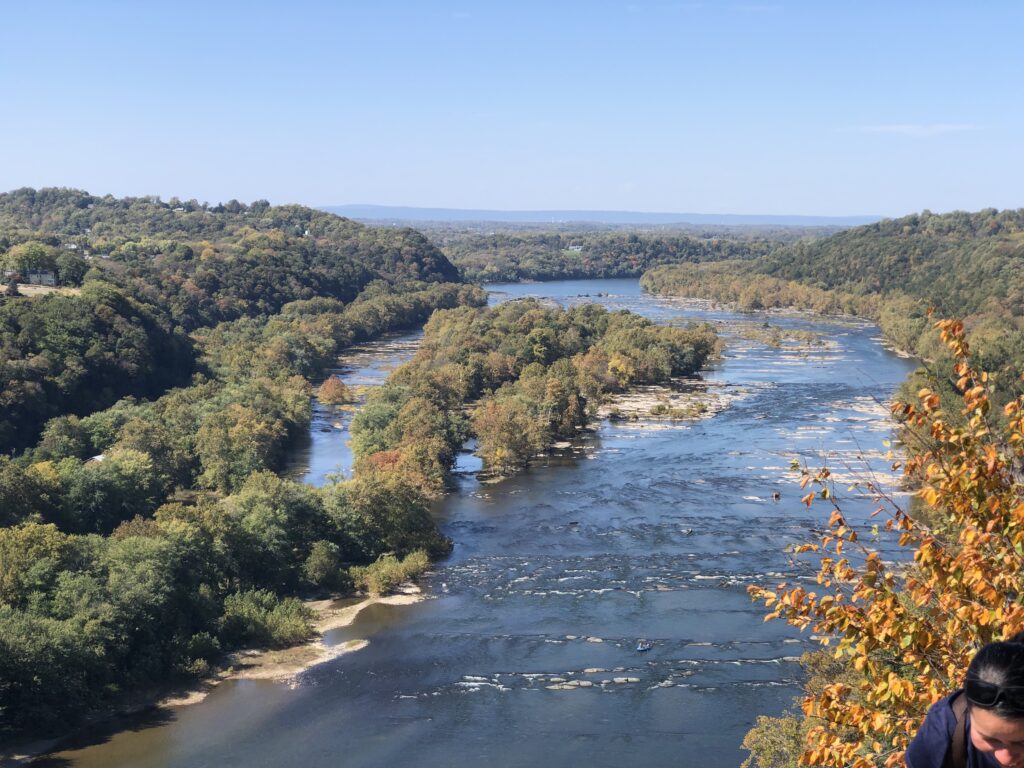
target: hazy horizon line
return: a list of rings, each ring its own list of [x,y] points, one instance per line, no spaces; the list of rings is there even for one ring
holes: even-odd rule
[[[574,208],[529,209],[465,208],[456,207],[385,205],[370,203],[347,203],[316,206],[321,210],[356,218],[375,220],[382,219],[395,219],[415,221],[503,221],[545,223],[572,221],[606,223],[643,223],[660,224],[683,223],[750,223],[779,224],[788,222],[826,224],[860,224],[873,223],[889,217],[877,214],[849,214],[845,215],[749,213],[716,213]]]

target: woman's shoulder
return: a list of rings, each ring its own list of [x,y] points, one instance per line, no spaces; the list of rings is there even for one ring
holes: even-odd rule
[[[905,761],[908,768],[941,768],[956,724],[956,715],[952,707],[952,702],[961,692],[957,691],[935,703],[929,710],[924,722],[906,751]]]

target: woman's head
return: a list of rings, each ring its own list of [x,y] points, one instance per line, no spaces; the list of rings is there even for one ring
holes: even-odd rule
[[[992,643],[983,647],[973,659],[968,669],[964,689],[971,713],[971,740],[975,748],[992,756],[1000,766],[1007,768],[1024,768],[1024,631],[1012,637],[1009,641]]]
[[[975,656],[968,668],[965,683],[965,692],[972,709],[981,708],[1007,719],[1024,719],[1024,631],[1006,641],[987,644]]]

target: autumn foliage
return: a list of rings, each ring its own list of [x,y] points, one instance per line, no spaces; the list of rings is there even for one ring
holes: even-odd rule
[[[332,375],[325,379],[317,390],[317,396],[321,403],[328,405],[342,404],[351,402],[353,398],[349,387],[337,376]]]
[[[782,584],[775,589],[752,588],[750,593],[770,610],[767,619],[781,618],[798,627],[812,631],[849,672],[805,696],[802,705],[808,728],[802,764],[826,766],[897,766],[930,705],[959,686],[970,659],[982,644],[1010,636],[1024,625],[1024,396],[1006,404],[1002,419],[992,405],[993,379],[973,369],[962,323],[946,320],[935,324],[953,357],[955,385],[963,404],[960,414],[944,412],[937,392],[922,388],[916,404],[896,403],[891,410],[903,424],[910,456],[901,469],[917,490],[914,512],[904,509],[874,483],[865,484],[877,503],[873,516],[909,555],[886,560],[869,544],[866,526],[849,519],[836,495],[830,470],[804,471],[805,504],[822,499],[832,507],[828,527],[817,541],[797,547],[797,557],[813,559],[818,588],[796,583]]]

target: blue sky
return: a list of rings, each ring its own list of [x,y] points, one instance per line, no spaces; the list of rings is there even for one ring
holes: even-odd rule
[[[852,215],[1024,206],[1024,3],[720,2],[337,2],[333,3],[35,2],[0,0],[0,191],[23,186],[75,186],[100,194],[177,196],[214,202],[232,198],[322,205],[351,203],[501,209],[607,209],[712,213]]]

